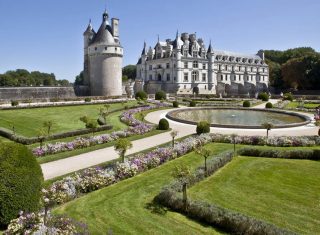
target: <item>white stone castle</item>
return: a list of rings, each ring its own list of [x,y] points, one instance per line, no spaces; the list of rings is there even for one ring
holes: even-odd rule
[[[122,96],[122,66],[123,48],[120,43],[119,36],[119,19],[113,18],[111,20],[111,24],[110,26],[108,13],[105,11],[102,18],[102,23],[97,33],[94,30],[90,22],[86,30],[83,35],[84,37],[84,85],[89,87],[88,95],[95,96]]]
[[[260,91],[268,91],[269,73],[268,65],[265,63],[263,50],[261,50],[255,55],[248,55],[216,50],[212,48],[211,41],[207,50],[204,43],[201,38],[197,39],[195,34],[184,33],[180,35],[177,33],[175,40],[168,39],[164,42],[158,41],[154,48],[147,49],[145,42],[142,53],[137,64],[136,91],[142,89],[151,94],[159,90],[163,90],[168,93],[179,94],[191,94],[195,93],[204,94],[233,95],[248,94],[252,95]]]

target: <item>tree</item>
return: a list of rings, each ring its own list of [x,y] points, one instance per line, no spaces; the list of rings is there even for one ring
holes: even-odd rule
[[[170,132],[170,134],[172,138],[172,145],[173,149],[175,145],[175,141],[174,141],[176,136],[178,135],[178,131],[174,130]]]
[[[43,127],[46,128],[47,132],[47,135],[50,136],[50,132],[52,128],[53,124],[53,121],[49,120],[47,122],[46,120],[43,124]]]
[[[91,129],[92,133],[93,136],[94,134],[94,133],[98,125],[97,121],[92,119],[90,119],[86,116],[82,116],[84,117],[80,117],[80,121],[81,121],[85,123],[85,127],[88,129]]]
[[[82,70],[79,75],[76,76],[75,83],[73,84],[78,85],[84,85],[84,74]]]
[[[46,138],[47,131],[45,129],[41,128],[40,127],[37,131],[37,137],[40,144],[40,149],[42,149],[43,145],[43,143]]]
[[[266,135],[267,138],[267,142],[268,141],[269,131],[274,127],[273,124],[269,123],[263,123],[262,126],[265,130],[266,129],[267,133],[267,137]]]
[[[200,155],[200,156],[204,157],[205,161],[204,170],[205,168],[205,176],[209,175],[207,173],[207,158],[211,155],[211,151],[207,149],[206,149],[202,146],[194,146],[194,148],[193,148],[196,154]]]
[[[191,171],[190,167],[189,167],[185,165],[177,165],[174,170],[172,174],[174,178],[181,182],[182,184],[183,199],[184,209],[187,210],[187,186],[188,180],[187,178],[191,176]]]
[[[124,163],[125,159],[125,155],[128,149],[132,148],[133,145],[132,144],[130,140],[123,138],[119,138],[121,139],[118,139],[114,146],[114,148],[119,154],[122,160],[122,163]]]
[[[129,79],[135,80],[136,76],[136,65],[129,65],[125,66],[122,70],[123,77],[125,76]]]

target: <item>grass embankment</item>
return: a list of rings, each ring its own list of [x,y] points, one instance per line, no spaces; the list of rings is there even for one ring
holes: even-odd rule
[[[35,137],[38,133],[38,129],[43,128],[43,123],[46,121],[52,121],[53,125],[51,130],[51,134],[65,132],[84,128],[84,123],[79,120],[81,116],[87,116],[93,119],[97,119],[99,115],[99,109],[105,106],[102,104],[95,105],[84,105],[72,106],[58,107],[36,108],[28,109],[6,110],[0,110],[0,127],[12,130],[13,125],[17,134],[22,135],[26,137]],[[123,104],[119,103],[111,104],[109,110],[110,112],[114,110],[123,108]],[[124,104],[129,107],[136,105],[138,103],[135,101],[131,101]]]
[[[169,183],[172,179],[171,175],[174,169],[177,164],[185,164],[195,168],[203,163],[203,158],[191,153],[183,157],[167,163],[159,167],[130,179],[123,181],[111,186],[89,194],[55,209],[54,213],[62,213],[87,223],[92,234],[104,234],[108,231],[112,231],[115,234],[215,234],[219,232],[209,226],[205,226],[193,221],[178,213],[168,211],[164,211],[160,208],[153,208],[150,204],[155,196],[163,186]],[[211,144],[206,146],[216,154],[231,148],[230,144]],[[161,213],[155,213],[158,209]]]
[[[238,157],[229,164],[223,168],[216,174],[201,182],[190,189],[190,194],[191,198],[210,202],[269,222],[284,228],[289,229],[298,233],[309,234],[320,234],[320,186],[318,181],[320,177],[320,162],[314,161],[258,158],[246,157]]]

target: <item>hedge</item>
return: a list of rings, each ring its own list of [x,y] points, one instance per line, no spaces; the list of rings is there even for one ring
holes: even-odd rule
[[[243,102],[243,107],[250,107],[251,105],[250,101],[247,100]]]
[[[196,128],[196,132],[198,135],[206,133],[209,133],[210,131],[210,124],[206,121],[202,121],[198,123]]]
[[[178,108],[179,106],[179,105],[178,101],[173,101],[173,107]]]
[[[320,149],[307,149],[291,150],[287,150],[267,149],[262,149],[250,147],[245,147],[238,150],[238,154],[244,156],[255,157],[274,158],[295,159],[303,159],[316,160],[320,160]]]
[[[146,92],[142,91],[138,91],[135,95],[135,99],[136,99],[139,100],[137,99],[145,100],[149,97],[148,96]]]
[[[159,120],[158,129],[159,130],[168,130],[169,128],[169,121],[168,123],[167,119],[163,118]]]
[[[163,91],[157,91],[155,95],[155,100],[166,100],[166,93]]]
[[[0,181],[0,229],[7,225],[10,221],[18,216],[20,211],[27,211],[31,212],[37,210],[39,207],[41,186],[43,181],[43,175],[40,167],[32,153],[27,147],[20,144],[12,143],[3,143],[0,148],[0,170],[1,174]]]

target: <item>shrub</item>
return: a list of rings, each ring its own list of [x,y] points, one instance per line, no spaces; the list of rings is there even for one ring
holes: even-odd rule
[[[105,119],[101,116],[97,119],[97,123],[101,126],[106,125]]]
[[[250,101],[247,100],[243,102],[243,107],[250,107],[251,105]]]
[[[135,99],[137,100],[141,99],[142,100],[146,100],[147,98],[147,93],[143,91],[138,91],[135,95]]]
[[[269,103],[266,103],[265,108],[273,108],[273,104],[271,102],[267,102]]]
[[[166,93],[163,91],[157,91],[155,95],[155,100],[166,100]]]
[[[190,100],[189,106],[192,107],[196,107],[196,102],[192,100],[191,102]]]
[[[1,174],[0,181],[0,227],[4,227],[5,225],[9,224],[10,220],[14,219],[18,216],[20,211],[34,211],[38,209],[40,198],[40,192],[43,179],[42,172],[40,167],[30,150],[26,147],[20,144],[10,143],[3,144],[2,142],[0,150],[0,170]]]
[[[91,102],[91,98],[88,97],[83,100],[86,102]]]
[[[269,99],[269,97],[267,93],[265,92],[261,92],[260,94],[259,92],[258,99],[261,99],[263,101],[268,101]]]
[[[12,100],[11,102],[11,106],[18,106],[19,104],[19,102],[17,101]]]
[[[285,93],[283,97],[283,100],[287,100],[292,101],[294,100],[294,98],[292,94],[293,93]]]
[[[178,108],[179,106],[179,105],[178,101],[173,101],[173,106],[174,108]]]
[[[161,118],[163,119],[160,119],[158,127],[159,130],[168,130],[169,128],[169,123],[165,118]]]
[[[210,124],[206,121],[202,121],[198,123],[196,128],[196,132],[198,135],[206,133],[209,133],[210,131]]]

